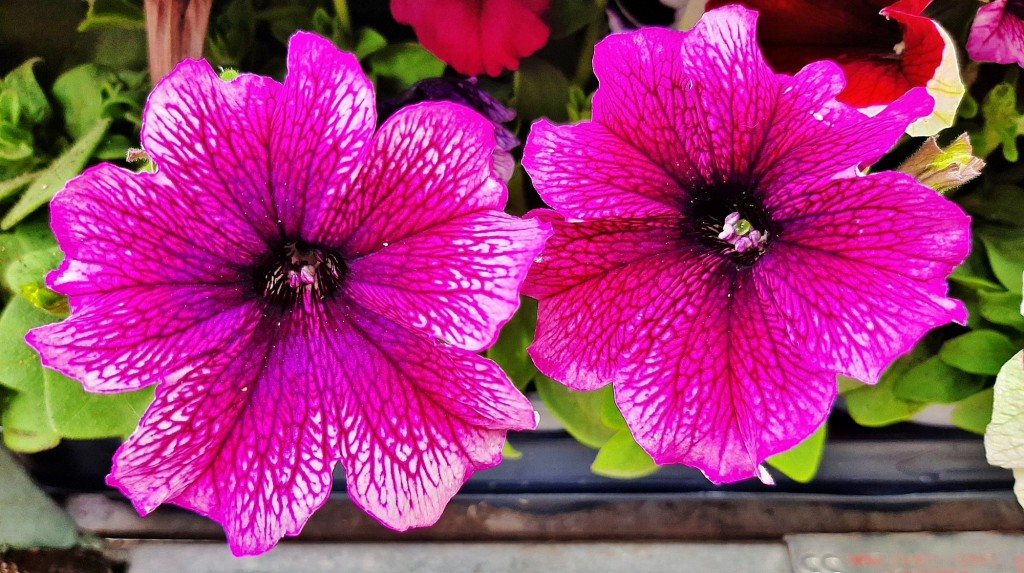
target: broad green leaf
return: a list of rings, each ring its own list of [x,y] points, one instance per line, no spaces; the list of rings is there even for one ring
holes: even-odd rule
[[[936,355],[912,367],[894,382],[893,392],[896,397],[911,402],[934,403],[955,403],[978,392],[984,387],[985,377],[973,375],[948,365]]]
[[[520,307],[512,318],[502,329],[496,343],[486,352],[486,356],[497,363],[506,373],[519,390],[523,390],[534,378],[538,372],[532,360],[526,351],[533,342],[537,318],[537,301],[527,297],[522,297]]]
[[[967,259],[953,271],[949,278],[954,282],[969,288],[978,289],[1003,290],[1002,286],[991,270],[987,257],[985,249],[980,240],[975,239],[971,252]]]
[[[17,194],[39,176],[40,172],[33,172],[22,174],[7,180],[0,181],[0,202]]]
[[[952,414],[952,422],[959,428],[978,434],[983,434],[993,415],[993,389],[989,388],[959,402]]]
[[[103,85],[109,75],[102,72],[94,64],[83,64],[65,72],[55,80],[52,91],[62,108],[67,131],[75,139],[81,138],[103,118],[104,97],[103,92]]]
[[[616,432],[601,422],[603,406],[613,391],[610,385],[592,392],[580,392],[569,389],[557,382],[539,373],[535,379],[539,396],[556,418],[576,440],[589,447],[601,448]]]
[[[417,43],[402,43],[387,46],[376,51],[368,57],[372,76],[378,79],[385,78],[392,82],[397,91],[405,90],[418,81],[429,78],[441,76],[446,64]]]
[[[601,413],[601,420],[604,425],[614,430],[629,430],[628,425],[616,402],[615,403],[613,392],[609,392],[603,406]]]
[[[1018,349],[1009,338],[997,331],[981,329],[969,332],[947,341],[940,350],[939,355],[943,362],[955,368],[975,374],[992,375],[997,374],[1002,366]]]
[[[18,225],[12,232],[0,233],[0,284],[8,266],[15,259],[28,252],[56,247],[56,241],[47,223],[40,220],[31,220]]]
[[[972,415],[980,419],[972,425],[976,428],[981,425],[985,435],[984,440],[987,459],[990,464],[1013,470],[1016,481],[1014,490],[1019,502],[1024,506],[1024,351],[1018,353],[1004,365],[997,377],[989,402],[991,406],[991,419],[986,429],[980,423],[983,413],[977,413],[985,404],[972,409]]]
[[[976,231],[976,235],[982,240],[993,272],[1006,289],[1013,292],[1020,292],[1024,286],[1024,280],[1021,275],[1024,271],[1024,235],[1018,230],[1013,231],[1001,230],[989,227],[982,227]]]
[[[3,276],[4,286],[14,293],[19,294],[37,308],[59,317],[66,317],[69,311],[66,297],[58,294],[46,287],[45,280],[47,274],[58,266],[63,258],[63,253],[54,245],[53,247],[29,252],[17,257],[9,263]]]
[[[550,38],[555,39],[564,38],[582,29],[597,19],[606,17],[603,8],[605,2],[598,0],[553,0],[545,18],[550,27]]]
[[[10,90],[17,94],[17,98],[20,114],[24,123],[31,126],[41,123],[48,119],[52,110],[45,94],[35,78],[33,66],[39,62],[39,58],[34,58],[27,61],[10,72],[4,79],[2,84],[4,91]]]
[[[554,122],[563,122],[568,120],[569,88],[569,81],[556,67],[537,57],[523,59],[514,77],[514,104],[520,121],[527,125],[537,118],[545,117]]]
[[[0,448],[0,505],[3,509],[0,513],[0,539],[5,546],[21,548],[56,547],[71,547],[79,540],[74,521],[48,496],[33,483],[25,470],[6,450]],[[38,570],[57,570],[44,567]]]
[[[632,479],[644,477],[657,471],[658,467],[652,458],[635,441],[629,430],[616,432],[599,450],[591,468],[592,472],[601,476],[619,479]]]
[[[1024,317],[1021,313],[1022,305],[1022,295],[1007,291],[997,291],[979,290],[978,294],[980,302],[979,307],[981,315],[987,320],[995,324],[1009,326],[1024,331]]]
[[[923,350],[916,348],[911,353],[896,360],[883,374],[877,384],[873,386],[861,384],[860,387],[846,391],[843,395],[848,413],[860,425],[870,427],[880,427],[907,420],[923,408],[925,404],[902,399],[895,395],[894,388],[896,381],[917,364],[925,359]],[[839,377],[841,383],[849,384],[849,378]]]
[[[55,193],[62,188],[72,178],[78,175],[105,134],[111,122],[108,118],[97,122],[85,135],[41,173],[0,222],[0,229],[9,229],[40,207],[48,203]]]
[[[353,53],[358,59],[362,60],[375,53],[383,49],[387,46],[387,41],[385,37],[375,30],[371,28],[364,28],[359,31],[359,36],[353,49]]]
[[[60,437],[52,425],[46,410],[45,397],[41,386],[38,391],[28,392],[15,392],[6,402],[0,415],[0,426],[4,427],[2,432],[4,444],[14,452],[33,453],[53,448],[60,442]]]
[[[86,17],[79,25],[78,32],[86,31],[101,27],[110,27],[126,29],[136,29],[141,30],[145,29],[145,19],[143,7],[141,2],[129,0],[88,0],[89,7]]]
[[[38,355],[24,340],[28,330],[56,321],[54,317],[36,308],[26,300],[19,296],[10,301],[0,314],[0,346],[3,350],[0,354],[0,384],[16,391],[31,394],[41,394],[44,387],[41,364]]]
[[[768,458],[767,463],[793,480],[800,483],[809,483],[817,473],[823,455],[827,434],[827,425],[823,424],[815,433],[793,448],[787,451]]]
[[[153,399],[154,391],[152,387],[133,392],[110,394],[97,394],[87,393],[79,382],[50,369],[43,369],[47,409],[53,426],[62,437],[73,439],[92,439],[127,436],[135,429],[142,415]]]

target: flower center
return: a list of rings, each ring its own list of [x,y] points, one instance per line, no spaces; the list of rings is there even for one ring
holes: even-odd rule
[[[1005,6],[1005,11],[1009,13],[1018,19],[1024,19],[1024,0],[1008,0]]]
[[[300,241],[286,243],[269,256],[265,263],[257,266],[254,273],[254,283],[256,294],[269,303],[284,307],[291,307],[301,302],[326,298],[338,290],[345,273],[345,264],[340,255],[328,249],[308,245]]]
[[[752,192],[741,187],[729,185],[722,185],[698,189],[693,192],[687,210],[688,232],[702,244],[731,259],[740,266],[750,266],[766,253],[775,233],[769,216],[760,199]]]

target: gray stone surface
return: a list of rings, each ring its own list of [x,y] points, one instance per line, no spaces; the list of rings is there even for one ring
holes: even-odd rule
[[[254,558],[233,558],[223,543],[138,542],[126,545],[124,557],[130,562],[128,573],[334,573],[528,573],[549,571],[560,573],[635,573],[658,572],[691,573],[791,573],[785,546],[781,543],[714,544],[710,543],[389,543],[315,544],[283,543],[270,553]]]

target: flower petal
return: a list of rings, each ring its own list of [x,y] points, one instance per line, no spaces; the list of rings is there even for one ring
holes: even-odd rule
[[[478,355],[412,334],[387,319],[355,307],[349,315],[351,328],[335,340],[334,352],[341,360],[348,385],[342,395],[342,462],[346,472],[349,495],[358,506],[390,528],[400,530],[436,523],[448,501],[474,472],[499,464],[506,431],[534,429],[537,418],[528,400],[518,392],[496,364]]]
[[[671,297],[655,296],[644,312],[648,319],[637,322],[633,335],[638,342],[615,386],[616,400],[636,439],[659,464],[682,463],[699,468],[715,483],[732,482],[758,476],[758,466],[768,457],[791,448],[816,431],[826,417],[837,392],[834,376],[804,359],[789,342],[783,325],[787,317],[775,315],[775,307],[766,303],[767,287],[758,277],[756,267],[737,271],[728,263],[713,258],[693,259],[685,277]]]
[[[73,313],[67,320],[37,328],[29,332],[26,341],[39,352],[44,365],[80,381],[89,392],[116,392],[133,390],[158,383],[175,383],[191,370],[199,367],[213,356],[237,347],[249,338],[260,316],[260,310],[248,303],[240,288],[197,285],[148,285],[139,287],[126,287],[112,292],[72,297]]]
[[[599,217],[638,217],[677,214],[685,198],[678,182],[660,166],[632,145],[598,123],[584,123],[566,126],[557,126],[541,119],[532,126],[524,153],[523,164],[547,204],[572,218],[587,219]],[[580,178],[578,173],[587,173],[588,177]]]
[[[947,276],[965,259],[970,249],[969,218],[954,204],[905,174],[886,172],[860,178],[836,180],[821,189],[815,201],[770,204],[782,229],[769,255],[761,263],[773,302],[787,311],[787,331],[809,357],[816,357],[820,366],[873,384],[892,360],[908,351],[928,330],[951,321],[965,322],[966,312],[961,302],[948,298]]]
[[[771,120],[763,106],[748,105],[748,101],[774,99],[775,76],[766,63],[754,38],[757,14],[739,6],[727,6],[704,15],[693,30],[686,34],[664,29],[645,28],[632,33],[611,35],[595,47],[595,72],[601,83],[593,102],[593,118],[666,170],[679,182],[722,181],[737,174],[748,175],[757,157],[749,151],[761,147]]]
[[[1024,18],[1007,11],[1007,5],[1010,0],[995,0],[980,8],[973,22],[967,46],[968,53],[972,59],[981,62],[992,62],[1004,64],[1016,63],[1024,68]]]
[[[349,294],[360,304],[413,330],[427,333],[457,347],[476,352],[493,344],[500,328],[512,316],[519,303],[519,291],[529,267],[540,252],[550,231],[537,220],[523,220],[494,210],[459,217],[420,233],[353,262],[347,280]]]
[[[181,192],[162,173],[133,173],[109,164],[103,164],[88,170],[57,193],[51,203],[51,219],[54,232],[66,258],[58,271],[49,277],[50,286],[62,294],[70,295],[105,292],[124,287],[151,284],[233,283],[242,279],[238,269],[258,259],[266,246],[247,224],[224,214],[200,196]]]
[[[159,170],[181,194],[200,196],[215,209],[222,210],[227,218],[250,225],[264,239],[278,236],[278,218],[268,176],[271,168],[269,145],[272,115],[281,95],[281,85],[266,77],[244,74],[229,82],[222,80],[206,61],[186,60],[156,86],[147,101],[141,135],[142,145],[155,162]]]
[[[395,114],[380,128],[365,159],[366,165],[353,192],[334,195],[324,202],[319,220],[307,238],[316,243],[339,247],[351,258],[362,256],[456,217],[490,209],[502,210],[507,200],[507,191],[503,183],[492,176],[493,153],[495,146],[494,128],[490,122],[469,108],[448,102],[425,102],[405,108]]]
[[[314,34],[299,32],[290,39],[288,53],[288,72],[281,95],[287,105],[278,106],[273,117],[274,130],[271,139],[271,153],[274,160],[271,175],[276,211],[286,235],[293,236],[305,229],[304,221],[313,222],[323,203],[327,206],[334,203],[333,196],[346,196],[351,192],[356,171],[371,142],[376,121],[373,87],[353,54],[341,52],[329,41]]]
[[[156,399],[131,438],[118,450],[108,482],[131,499],[140,513],[147,514],[162,503],[173,503],[212,518],[223,525],[234,555],[254,555],[270,550],[283,535],[297,535],[311,514],[325,502],[331,489],[338,448],[337,400],[341,389],[324,382],[338,375],[338,363],[325,359],[329,350],[317,343],[320,333],[308,331],[316,322],[286,321],[276,337],[262,336],[239,351],[222,354],[201,369],[194,370],[177,385],[159,387]]]
[[[531,270],[524,293],[540,300],[536,340],[529,351],[539,370],[577,390],[593,390],[617,379],[621,363],[629,348],[639,343],[634,336],[633,326],[644,314],[652,294],[673,292],[678,286],[678,275],[689,261],[679,256],[678,219],[605,220],[576,223],[559,222],[548,213],[541,212],[541,216],[552,222],[555,232],[541,257]]]
[[[396,21],[413,26],[419,40],[427,49],[461,73],[470,76],[484,73],[496,77],[505,69],[516,70],[520,59],[532,54],[546,43],[550,30],[542,18],[550,4],[550,0],[434,0],[428,3],[417,0],[391,0],[391,10]]]

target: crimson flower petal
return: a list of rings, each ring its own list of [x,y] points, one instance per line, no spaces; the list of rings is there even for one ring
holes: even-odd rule
[[[429,2],[414,0],[391,0],[392,13],[398,22],[412,26],[423,46],[461,73],[468,75],[485,74],[498,77],[504,69],[518,69],[519,60],[532,54],[543,46],[548,39],[549,29],[543,18],[550,5],[550,0],[436,0]]]

